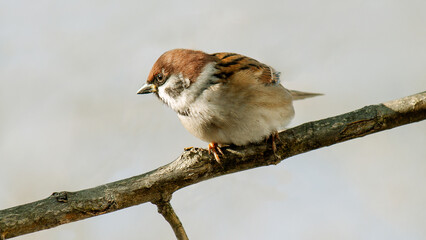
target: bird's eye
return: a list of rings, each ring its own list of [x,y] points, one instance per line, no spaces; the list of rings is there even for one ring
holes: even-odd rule
[[[156,75],[156,78],[159,84],[160,82],[160,84],[163,83],[165,80],[165,78],[163,74],[161,73],[160,73]]]

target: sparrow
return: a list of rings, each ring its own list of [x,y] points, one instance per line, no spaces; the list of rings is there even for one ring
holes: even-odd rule
[[[294,116],[294,109],[291,101],[316,96],[321,94],[296,91],[286,89],[280,83],[280,73],[271,67],[252,58],[234,53],[224,52],[209,54],[201,51],[186,49],[173,49],[162,54],[154,64],[148,76],[146,83],[138,90],[138,94],[154,93],[159,99],[175,111],[183,126],[192,134],[200,139],[209,143],[209,152],[214,154],[216,161],[220,163],[221,146],[234,144],[239,146],[257,142],[267,139],[272,139],[272,148],[275,154],[276,148],[275,140],[279,139],[278,132],[288,125]]]

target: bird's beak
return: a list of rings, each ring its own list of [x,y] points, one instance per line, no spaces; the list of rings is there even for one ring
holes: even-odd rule
[[[151,84],[147,83],[138,90],[137,94],[142,94],[153,93],[157,92],[157,86],[155,84]]]

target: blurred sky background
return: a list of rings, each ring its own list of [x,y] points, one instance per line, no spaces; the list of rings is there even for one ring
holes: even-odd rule
[[[365,106],[399,98],[426,90],[426,1],[372,0],[242,1],[81,1],[24,1],[0,0],[0,210],[45,198],[55,191],[75,191],[144,173],[175,160],[187,146],[208,147],[205,143],[190,135],[181,125],[174,112],[153,96],[135,94],[145,80],[155,60],[165,51],[175,48],[192,48],[212,53],[223,51],[237,52],[269,64],[282,73],[283,85],[291,89],[326,93],[322,97],[296,102],[296,116],[291,126],[348,112]],[[293,157],[276,166],[261,168],[214,179],[175,192],[172,202],[191,239],[350,239],[426,239],[426,121],[401,127]],[[172,230],[153,205],[149,203],[108,214],[23,236],[16,239],[175,239]]]

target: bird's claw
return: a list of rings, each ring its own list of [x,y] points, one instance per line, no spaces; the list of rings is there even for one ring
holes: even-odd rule
[[[276,131],[272,133],[267,139],[267,141],[271,140],[272,149],[274,154],[278,159],[278,155],[276,154],[277,150],[276,140],[277,142],[277,139],[280,143],[281,141],[281,139],[280,139],[278,131]]]
[[[221,164],[221,160],[219,156],[220,153],[223,157],[224,155],[224,154],[218,144],[214,142],[210,142],[212,143],[209,143],[208,148],[209,154],[210,154],[214,153],[213,154],[217,163]]]

